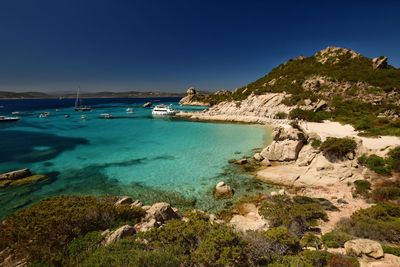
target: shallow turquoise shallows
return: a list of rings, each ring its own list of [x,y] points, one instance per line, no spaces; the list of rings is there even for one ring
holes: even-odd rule
[[[36,173],[45,173],[51,176],[49,180],[37,184],[14,188],[0,189],[0,217],[47,196],[66,194],[123,195],[130,195],[148,203],[155,201],[168,201],[178,206],[192,205],[208,210],[224,207],[228,202],[221,200],[213,200],[212,189],[218,181],[223,180],[232,184],[236,193],[236,198],[256,188],[265,190],[265,186],[256,182],[250,175],[244,173],[239,166],[228,164],[229,159],[251,155],[254,149],[260,148],[270,141],[270,131],[264,127],[253,125],[192,122],[174,119],[158,119],[152,118],[150,109],[135,108],[133,114],[126,114],[126,104],[113,103],[108,106],[104,105],[87,113],[74,112],[71,107],[58,110],[38,110],[24,116],[20,122],[13,124],[1,125],[0,132],[2,151],[0,158],[0,172],[27,167]],[[100,113],[111,113],[114,118],[109,120],[100,118]],[[49,118],[39,118],[38,114],[43,111],[50,111]],[[82,114],[86,114],[86,119],[81,119]],[[67,113],[70,117],[64,118]]]

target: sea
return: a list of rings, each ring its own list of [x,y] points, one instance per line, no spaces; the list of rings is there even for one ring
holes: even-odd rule
[[[84,100],[84,104],[94,108],[89,112],[74,112],[74,99],[30,99],[0,100],[0,115],[10,116],[12,112],[19,112],[20,121],[11,123],[0,123],[0,173],[28,167],[33,173],[48,175],[48,179],[37,183],[16,187],[0,188],[0,218],[39,201],[49,196],[66,195],[107,195],[120,196],[127,195],[140,200],[146,205],[159,201],[165,201],[182,208],[198,208],[207,211],[216,211],[230,207],[234,201],[245,195],[268,191],[270,186],[259,181],[241,166],[229,163],[229,159],[238,159],[253,154],[271,141],[271,131],[264,126],[227,123],[196,122],[173,118],[152,118],[151,109],[142,107],[145,102],[168,104],[179,110],[200,111],[206,107],[182,107],[178,105],[179,98],[93,98]],[[218,181],[224,181],[232,186],[235,191],[234,199],[213,199],[212,191]],[[100,118],[104,112],[113,115],[112,119]],[[45,111],[50,113],[46,119],[38,116]],[[133,114],[127,114],[126,108],[133,108]]]

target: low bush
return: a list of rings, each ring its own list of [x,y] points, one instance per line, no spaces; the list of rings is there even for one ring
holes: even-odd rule
[[[322,122],[322,121],[330,118],[330,117],[329,113],[322,111],[315,112],[311,110],[305,110],[298,108],[294,108],[296,109],[291,110],[289,114],[289,118],[291,119],[295,119],[308,121],[313,122]]]
[[[284,112],[278,112],[275,116],[275,118],[280,119],[287,119],[288,118],[288,114]]]
[[[315,139],[317,140],[312,140],[311,145],[314,149],[318,149],[322,143],[322,141],[320,140]]]
[[[307,232],[302,238],[300,241],[301,246],[304,247],[313,247],[316,249],[320,249],[322,246],[322,242],[320,238],[313,233],[309,232]]]
[[[356,194],[365,195],[368,193],[371,188],[371,183],[369,181],[365,180],[357,180],[355,181],[354,182],[355,188],[355,192]]]
[[[356,212],[349,219],[340,221],[338,225],[338,230],[357,237],[366,238],[382,241],[397,243],[400,242],[400,220],[398,219],[400,216],[400,206],[389,203],[378,203],[378,204],[367,209],[363,209]]]
[[[395,255],[399,257],[400,257],[400,247],[398,246],[392,246],[386,245],[382,245],[382,246],[384,253],[387,253]]]
[[[320,149],[323,153],[327,154],[332,155],[338,158],[342,158],[347,154],[351,152],[354,153],[355,150],[357,146],[356,142],[352,139],[348,138],[343,138],[329,137],[321,144]]]
[[[63,252],[71,241],[80,236],[92,231],[103,230],[123,224],[127,222],[134,223],[144,216],[145,212],[141,209],[137,208],[132,209],[128,206],[123,206],[117,207],[114,205],[115,199],[111,198],[82,197],[74,196],[62,196],[60,197],[55,197],[44,200],[28,208],[22,210],[6,218],[0,230],[0,250],[9,247],[15,251],[16,255],[27,258],[32,262],[40,262],[49,265],[59,265],[62,260],[62,256]]]
[[[316,202],[300,204],[293,201],[290,197],[284,195],[282,196],[275,196],[261,205],[260,212],[264,217],[270,220],[271,226],[275,227],[284,226],[288,228],[291,232],[298,236],[302,236],[311,226],[315,226],[318,219],[321,219],[327,222],[328,218],[323,206]]]
[[[326,247],[331,248],[335,248],[344,247],[344,243],[350,240],[354,239],[354,237],[344,232],[338,231],[339,230],[334,230],[323,235],[322,237],[322,241],[325,245]]]
[[[388,152],[388,157],[386,160],[388,164],[389,167],[395,172],[400,172],[400,146],[397,146],[397,147]]]
[[[385,186],[383,187],[379,187],[373,190],[371,193],[372,198],[376,201],[382,201],[395,200],[400,199],[400,187],[394,186]]]
[[[278,260],[272,264],[267,266],[277,267],[298,266],[306,266],[321,267],[325,266],[336,267],[358,267],[359,263],[357,259],[341,255],[336,255],[329,253],[325,251],[314,251],[306,250],[294,256],[286,256]]]

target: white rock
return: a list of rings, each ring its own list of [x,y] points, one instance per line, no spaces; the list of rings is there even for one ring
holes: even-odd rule
[[[127,236],[135,234],[136,232],[135,228],[129,225],[125,225],[110,233],[108,233],[103,242],[103,246],[104,244],[106,246],[116,242],[121,239]]]
[[[382,247],[379,242],[367,239],[356,239],[348,241],[344,244],[344,245],[346,252],[347,255],[354,255],[358,257],[365,255],[372,258],[377,259],[381,258],[385,255],[384,254]]]

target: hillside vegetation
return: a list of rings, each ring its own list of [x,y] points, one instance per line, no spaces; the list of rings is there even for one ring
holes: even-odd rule
[[[343,48],[329,47],[309,57],[299,57],[288,61],[278,66],[263,77],[233,92],[218,92],[205,98],[212,105],[225,101],[238,101],[246,99],[250,94],[259,95],[269,93],[287,93],[288,97],[284,100],[284,104],[291,106],[297,106],[305,110],[313,103],[323,100],[327,103],[323,116],[315,116],[322,119],[332,119],[340,122],[352,124],[356,129],[372,135],[384,134],[400,136],[400,70],[387,64],[386,58],[378,58],[373,60],[351,50]],[[315,118],[309,113],[302,119]]]

